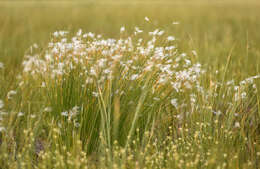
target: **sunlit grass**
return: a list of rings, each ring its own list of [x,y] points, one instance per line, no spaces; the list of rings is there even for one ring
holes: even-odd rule
[[[259,74],[260,54],[259,41],[260,16],[257,3],[233,3],[183,2],[127,2],[122,0],[118,3],[100,2],[60,3],[56,2],[30,3],[0,3],[0,90],[0,168],[246,168],[259,168],[260,150],[260,122]],[[66,30],[69,34],[62,32],[55,32],[61,30]]]

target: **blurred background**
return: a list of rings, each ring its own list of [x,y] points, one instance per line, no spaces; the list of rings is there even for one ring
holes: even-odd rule
[[[51,33],[57,30],[67,30],[74,32],[81,28],[85,32],[93,32],[101,34],[105,37],[119,37],[119,31],[121,26],[125,26],[129,33],[133,32],[135,25],[145,30],[149,31],[159,28],[166,30],[168,34],[175,36],[178,40],[179,48],[185,52],[192,50],[196,50],[199,56],[199,60],[211,69],[220,69],[226,62],[227,57],[232,50],[233,61],[230,70],[235,72],[243,70],[240,76],[251,74],[255,74],[259,73],[260,54],[260,11],[260,2],[252,0],[181,0],[176,1],[164,0],[96,0],[54,0],[0,0],[0,61],[10,68],[8,73],[15,74],[20,71],[21,62],[25,52],[32,44],[36,43],[43,47],[47,46]],[[150,17],[151,23],[144,22],[144,16]],[[173,21],[181,23],[177,25],[172,25]]]

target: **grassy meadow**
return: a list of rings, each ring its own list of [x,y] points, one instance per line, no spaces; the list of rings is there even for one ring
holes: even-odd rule
[[[260,10],[260,3],[256,1],[206,1],[202,0],[174,1],[161,0],[129,1],[125,0],[93,1],[71,1],[1,0],[0,6],[0,168],[54,169],[117,168],[140,168],[231,169],[260,169]]]

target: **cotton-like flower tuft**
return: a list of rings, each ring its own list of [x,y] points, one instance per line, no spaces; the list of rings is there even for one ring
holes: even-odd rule
[[[174,36],[168,36],[167,39],[168,41],[172,41],[176,40]]]
[[[2,132],[6,131],[6,128],[1,126],[0,127],[0,132]]]
[[[240,128],[240,123],[239,122],[235,122],[234,127],[236,128]]]
[[[120,31],[121,33],[125,31],[125,27],[124,26],[120,28]]]
[[[177,110],[178,106],[177,99],[171,99],[171,103]]]
[[[145,17],[145,21],[149,22],[151,20],[147,17]]]
[[[67,117],[69,115],[67,111],[63,111],[65,112],[61,112],[61,115]]]
[[[10,99],[15,95],[17,94],[17,92],[13,90],[10,90],[7,94],[7,98]]]
[[[17,116],[19,117],[24,116],[24,113],[22,112],[18,112]]]

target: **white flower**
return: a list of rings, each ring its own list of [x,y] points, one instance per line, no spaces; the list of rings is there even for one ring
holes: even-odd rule
[[[136,34],[137,33],[142,33],[144,31],[142,30],[137,27],[135,27]]]
[[[44,87],[42,88],[46,87],[46,86],[45,82],[42,82],[41,87]]]
[[[1,111],[0,112],[0,116],[4,116],[8,114],[7,112]]]
[[[0,126],[0,132],[6,131],[6,129],[4,127]]]
[[[136,80],[137,79],[139,75],[137,74],[135,74],[131,76],[130,79],[131,80]]]
[[[12,96],[16,95],[17,92],[13,90],[9,91],[7,94],[7,98],[10,99],[12,98]]]
[[[236,128],[240,128],[240,123],[239,122],[235,122],[234,127]]]
[[[197,56],[197,52],[194,50],[192,50],[192,54],[195,56]]]
[[[88,35],[88,37],[93,38],[95,37],[95,34],[91,32],[89,32]]]
[[[74,106],[70,111],[69,109],[69,116],[68,120],[70,120],[75,116],[78,114],[78,109],[79,107],[78,106]]]
[[[239,99],[239,94],[237,93],[235,93],[234,97],[235,101],[238,101]]]
[[[231,80],[226,83],[228,85],[233,85],[234,84],[234,80]]]
[[[52,59],[51,55],[50,54],[46,54],[45,57],[45,58],[47,61],[51,61]]]
[[[98,97],[98,93],[96,92],[92,92],[92,93],[94,97]]]
[[[38,47],[39,46],[35,43],[34,42],[33,46],[36,50]]]
[[[75,106],[70,110],[70,114],[74,115],[78,113],[78,111],[79,107],[77,106]]]
[[[242,94],[241,92],[241,98],[244,99],[245,99],[247,94],[245,93],[247,92],[243,92]]]
[[[184,116],[180,114],[176,116],[177,119],[182,120],[183,117]]]
[[[168,41],[172,41],[176,40],[174,36],[168,36],[167,39]]]
[[[51,112],[52,110],[52,108],[50,107],[46,107],[46,109],[45,107],[43,111],[46,112]]]
[[[161,99],[157,97],[154,97],[153,100],[158,101]]]
[[[16,115],[19,117],[24,116],[24,113],[22,112],[20,112]]]
[[[82,32],[82,30],[80,28],[78,32],[77,31],[77,36],[81,36]]]
[[[123,25],[120,29],[120,31],[121,33],[125,31],[125,27]]]
[[[76,122],[74,122],[74,126],[78,128],[79,126],[80,128],[80,123]]]
[[[149,35],[155,36],[155,34],[156,36],[159,31],[159,29],[157,29],[152,32],[149,32]]]
[[[57,31],[53,33],[53,35],[54,37],[58,37],[59,35],[59,33]]]
[[[164,31],[163,30],[157,33],[159,34],[156,35],[160,36],[164,34]]]
[[[222,114],[220,110],[216,111],[213,112],[213,113],[218,116]]]
[[[67,117],[68,116],[68,112],[66,111],[62,112],[61,113],[62,116],[66,116]]]
[[[179,108],[178,107],[177,99],[171,99],[171,103],[175,108]]]
[[[238,91],[239,87],[240,86],[234,86],[234,90],[237,91]]]
[[[176,21],[171,24],[176,25],[180,24],[178,23],[180,22],[176,22]]]
[[[148,22],[151,20],[147,17],[145,17],[145,20]]]
[[[36,116],[37,115],[33,114],[30,116],[32,119],[36,118]]]

